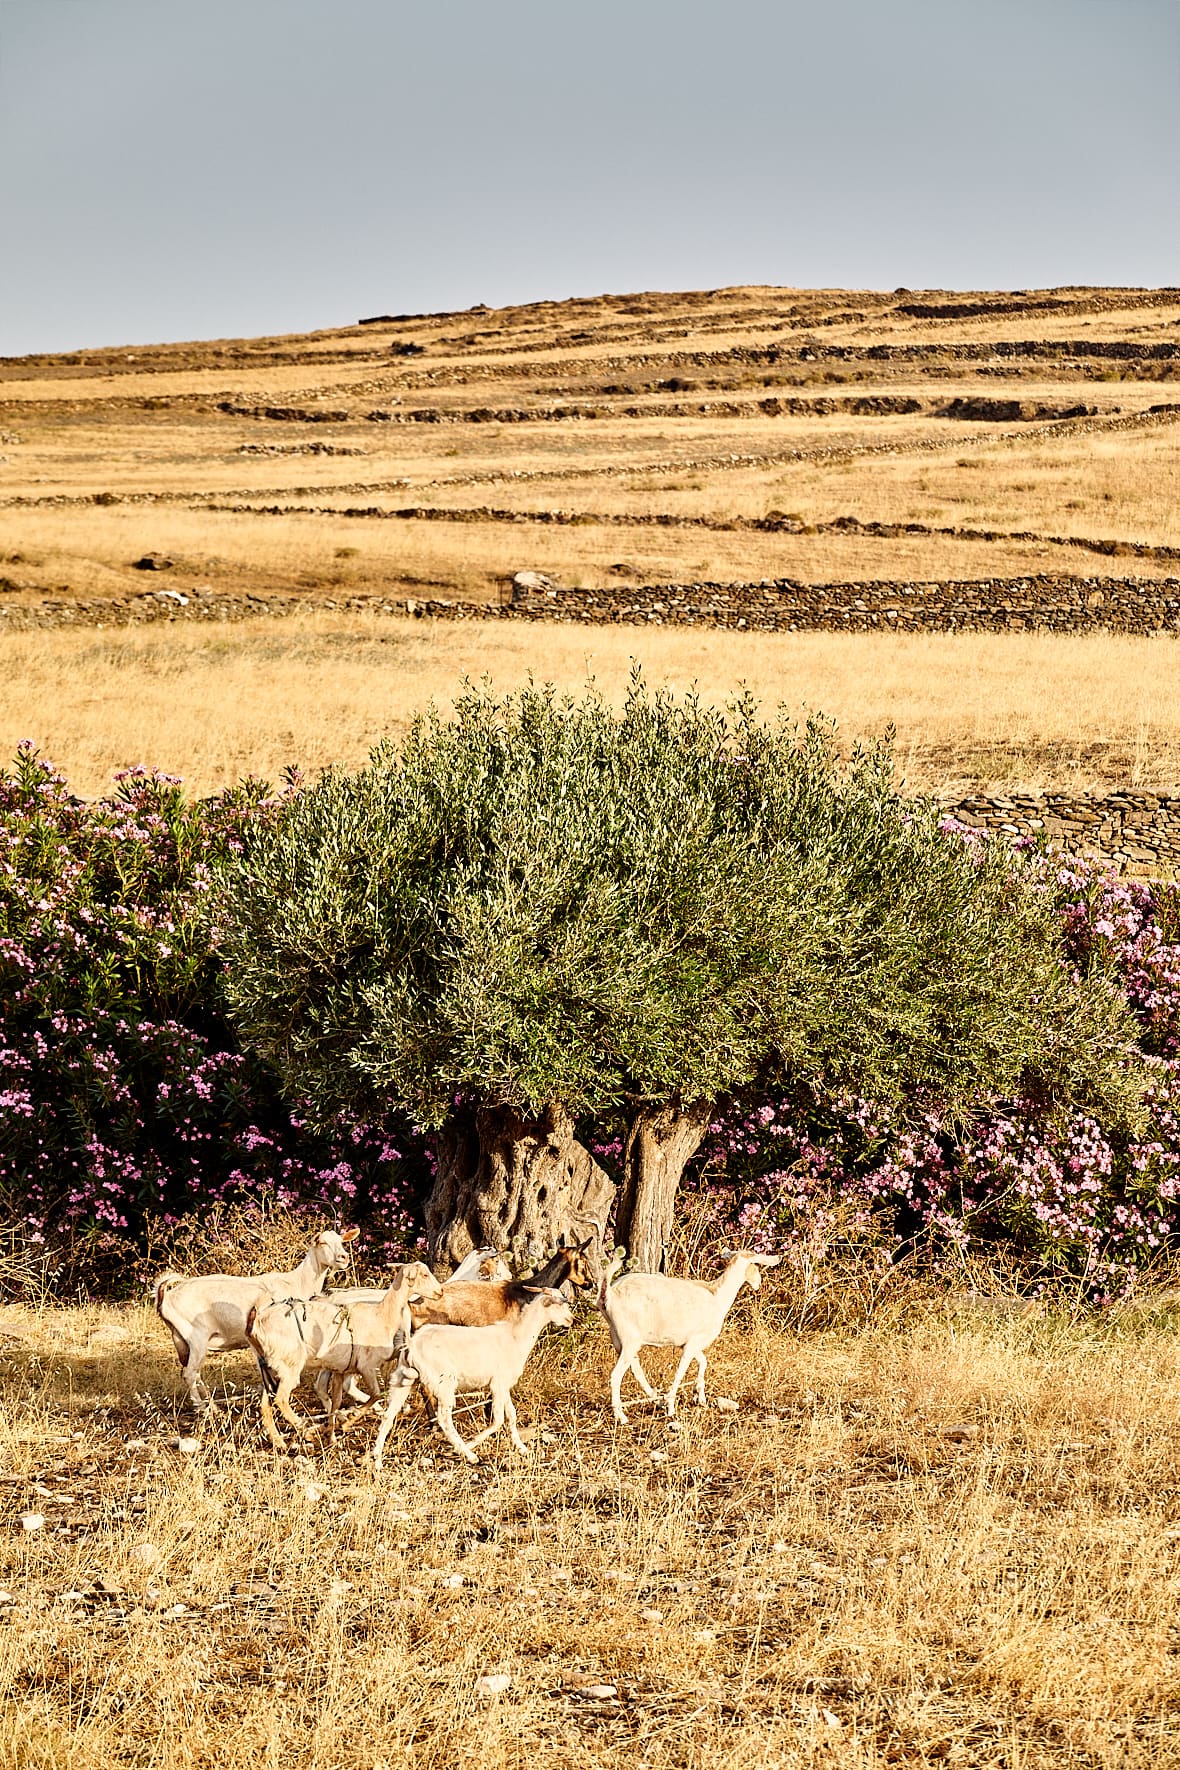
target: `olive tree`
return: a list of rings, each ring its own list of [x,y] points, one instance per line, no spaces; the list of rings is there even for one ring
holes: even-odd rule
[[[1027,1090],[1123,1112],[1134,1104],[1122,1055],[1132,1037],[1119,996],[1102,976],[1075,978],[1062,959],[1051,906],[998,846],[976,853],[941,834],[933,808],[895,796],[887,752],[869,749],[841,764],[829,727],[763,721],[749,699],[723,710],[649,691],[636,677],[620,713],[590,692],[576,702],[535,686],[506,698],[468,687],[450,716],[423,714],[400,746],[381,745],[359,773],[333,772],[291,799],[222,878],[221,903],[230,998],[245,1032],[321,1110],[398,1102],[437,1132],[438,1171],[426,1213],[432,1256],[453,1261],[484,1239],[519,1252],[602,1222],[617,1202],[616,1234],[642,1266],[660,1267],[681,1177],[722,1097],[755,1081],[826,1076],[883,1096],[933,1088],[965,1112],[978,1090]],[[607,1115],[625,1126],[625,1176],[620,1196],[577,1134],[577,1122]]]

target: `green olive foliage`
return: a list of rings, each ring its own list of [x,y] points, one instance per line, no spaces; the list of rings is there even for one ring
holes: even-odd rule
[[[933,1090],[954,1112],[981,1093],[1031,1093],[1122,1117],[1134,1110],[1136,1084],[1123,1060],[1134,1039],[1119,992],[1100,972],[1079,978],[1065,964],[1052,905],[1002,844],[973,849],[939,830],[936,808],[894,794],[887,751],[868,749],[841,763],[829,727],[764,721],[749,699],[720,710],[648,690],[637,676],[620,713],[589,691],[577,702],[535,685],[502,699],[485,688],[465,688],[451,717],[421,715],[400,747],[381,745],[359,773],[334,772],[292,799],[222,874],[220,907],[230,998],[245,1032],[322,1110],[399,1101],[427,1126],[445,1123],[458,1097],[535,1114],[555,1100],[577,1115],[665,1101],[714,1099],[758,1079],[822,1077],[886,1099]]]

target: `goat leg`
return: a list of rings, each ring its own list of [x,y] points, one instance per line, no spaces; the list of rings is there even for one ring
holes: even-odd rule
[[[373,1453],[376,1472],[380,1472],[383,1466],[384,1447],[395,1420],[407,1402],[417,1382],[417,1374],[412,1369],[400,1364],[392,1377],[384,1412],[381,1419]]]
[[[471,1464],[478,1462],[474,1449],[460,1437],[454,1425],[452,1414],[455,1398],[455,1389],[449,1386],[440,1386],[437,1402],[436,1422],[447,1441]],[[501,1408],[500,1419],[472,1442],[477,1444],[492,1435],[502,1421],[503,1413]]]
[[[261,1399],[261,1412],[264,1426],[273,1447],[279,1455],[287,1455],[288,1446],[278,1431],[269,1394],[264,1388]]]

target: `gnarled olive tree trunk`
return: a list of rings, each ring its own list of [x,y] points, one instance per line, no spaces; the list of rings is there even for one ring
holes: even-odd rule
[[[601,1255],[600,1225],[605,1225],[615,1190],[608,1176],[574,1135],[573,1119],[563,1106],[552,1104],[534,1119],[507,1107],[482,1106],[441,1133],[438,1142],[438,1171],[425,1211],[431,1261],[453,1266],[476,1246],[492,1245],[509,1254],[516,1267],[550,1252],[561,1235],[593,1239],[592,1252]]]
[[[674,1222],[676,1194],[684,1168],[701,1144],[712,1116],[713,1102],[699,1101],[683,1107],[670,1104],[639,1109],[631,1121],[624,1148],[625,1178],[617,1209],[615,1242],[627,1248],[631,1264],[644,1271],[659,1272],[663,1267]]]

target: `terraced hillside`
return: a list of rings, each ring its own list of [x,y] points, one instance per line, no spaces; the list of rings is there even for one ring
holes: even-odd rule
[[[532,568],[575,590],[790,579],[804,584],[1173,577],[1180,572],[1180,522],[1174,497],[1180,450],[1180,292],[1075,289],[990,296],[740,288],[693,294],[649,294],[446,314],[385,316],[306,336],[107,350],[0,362],[0,607],[7,625],[112,618],[123,599],[136,598],[133,615],[223,612],[250,596],[319,605],[353,597],[500,600],[514,572]],[[150,576],[135,563],[153,553],[162,570]]]
[[[982,295],[740,288],[693,294],[649,294],[434,315],[384,315],[308,336],[117,349],[0,362],[0,753],[31,737],[86,794],[106,791],[113,770],[139,762],[179,772],[200,792],[254,772],[358,762],[379,736],[396,736],[430,698],[446,704],[464,674],[509,687],[533,673],[575,690],[591,675],[615,699],[637,659],[653,680],[723,698],[744,683],[765,702],[829,712],[848,736],[896,730],[898,777],[953,803],[984,791],[1010,824],[1012,790],[1173,794],[1180,785],[1180,521],[1180,290],[1079,289]],[[1116,832],[1144,813],[1122,802],[1082,807],[1084,828]],[[1161,865],[1180,840],[1171,811],[1153,853]]]

